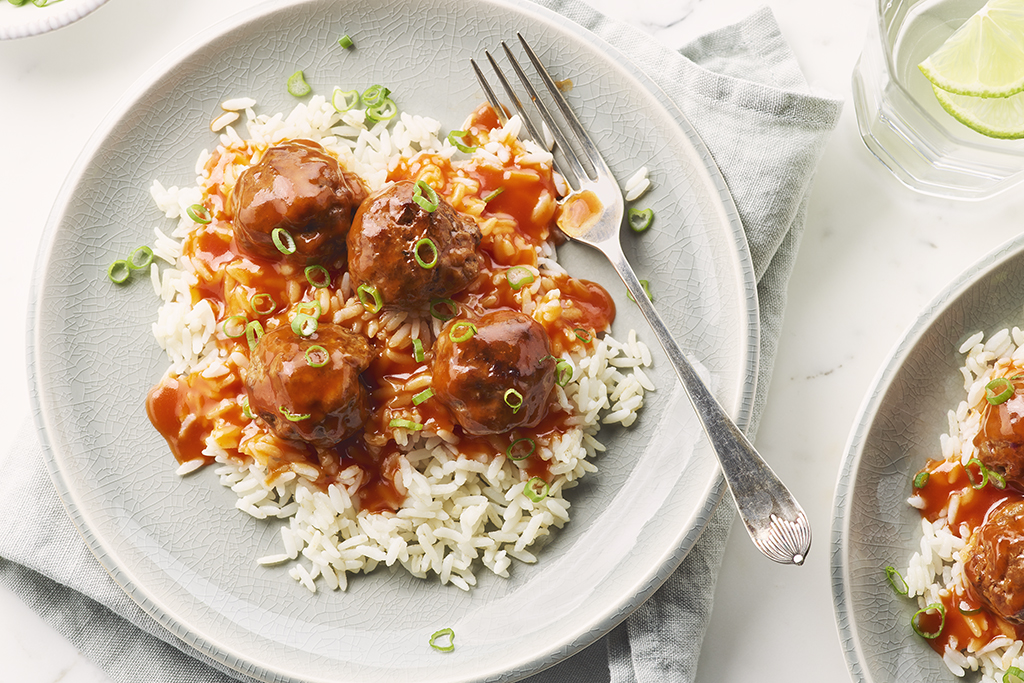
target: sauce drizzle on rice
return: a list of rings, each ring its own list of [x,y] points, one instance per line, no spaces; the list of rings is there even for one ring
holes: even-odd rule
[[[250,139],[243,140],[229,127],[216,151],[201,163],[198,201],[211,210],[212,221],[207,225],[181,223],[175,235],[182,243],[165,248],[176,267],[153,279],[165,302],[155,331],[174,364],[148,397],[147,409],[154,426],[165,437],[184,474],[216,461],[223,482],[239,492],[239,507],[256,516],[289,519],[282,531],[285,552],[259,560],[266,564],[309,558],[311,568],[295,563],[289,573],[313,591],[320,576],[330,588],[345,587],[347,572],[372,570],[379,562],[403,564],[417,577],[431,573],[466,590],[476,582],[472,566],[478,557],[493,572],[507,577],[510,558],[536,560],[526,548],[569,519],[563,491],[594,466],[586,459],[604,448],[595,439],[601,413],[609,410],[626,426],[634,420],[645,390],[654,389],[641,369],[651,356],[632,333],[627,345],[604,335],[616,315],[613,300],[600,285],[571,277],[555,264],[553,228],[558,212],[550,153],[517,138],[517,120],[501,128],[488,105],[475,111],[463,127],[477,151],[465,159],[453,159],[454,150],[430,133],[369,165],[358,146],[337,144],[334,135],[349,127],[367,133],[360,111],[339,115],[315,98],[297,109],[307,120],[298,130],[280,130],[280,118],[261,117],[249,122]],[[324,263],[330,284],[310,280],[301,266],[256,255],[239,246],[233,226],[232,197],[237,180],[273,143],[304,138],[323,145],[349,171],[361,173],[372,191],[392,181],[424,181],[458,212],[473,219],[481,233],[479,274],[451,299],[468,320],[502,308],[524,313],[548,335],[552,356],[572,363],[573,381],[552,391],[540,422],[504,433],[470,436],[436,397],[414,403],[413,398],[431,386],[432,345],[443,324],[428,308],[369,311],[359,298],[343,258]],[[257,322],[267,331],[290,325],[297,315],[314,313],[321,325],[336,325],[368,339],[374,356],[362,377],[370,398],[370,414],[357,434],[326,448],[278,436],[260,419],[247,415],[245,379],[252,340],[225,326],[227,320]],[[505,455],[512,441],[528,439],[537,446],[528,457],[514,462]],[[549,484],[548,497],[537,502],[522,494],[524,485],[535,477]],[[527,268],[534,278],[514,288],[507,277],[509,267]],[[403,114],[389,141],[425,120]],[[196,200],[194,192],[178,191],[179,197],[163,197],[166,205]],[[421,342],[424,356],[418,361],[414,340]],[[155,183],[153,195],[172,194]],[[376,146],[386,137],[378,123]],[[158,248],[169,241],[158,231]]]

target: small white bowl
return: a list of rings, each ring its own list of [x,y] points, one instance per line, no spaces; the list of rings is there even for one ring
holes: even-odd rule
[[[30,1],[22,6],[15,6],[4,0],[0,0],[0,40],[14,39],[41,34],[63,27],[80,19],[104,4],[108,0],[64,0],[42,7],[37,7]]]

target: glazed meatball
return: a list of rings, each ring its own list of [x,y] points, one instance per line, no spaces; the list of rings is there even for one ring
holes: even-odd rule
[[[296,334],[289,325],[282,325],[264,334],[252,352],[245,382],[251,412],[259,416],[280,438],[305,441],[319,448],[326,448],[339,442],[356,432],[365,421],[369,413],[369,395],[359,376],[370,364],[372,357],[370,346],[366,338],[333,324],[320,324],[312,335],[305,337]]]
[[[456,212],[449,203],[439,196],[435,211],[427,211],[414,201],[415,182],[402,181],[385,188],[364,201],[354,219],[348,235],[348,261],[349,271],[354,282],[375,286],[386,307],[413,309],[421,307],[432,299],[448,297],[463,289],[474,280],[480,270],[480,257],[477,250],[481,240],[481,233],[474,220]],[[437,262],[426,268],[416,260],[417,243],[425,239],[431,240],[433,248],[422,243],[419,248],[420,259],[427,263]]]
[[[550,341],[544,328],[529,316],[511,310],[498,310],[472,321],[476,331],[466,339],[458,341],[469,334],[468,320],[453,319],[446,324],[435,343],[432,367],[432,387],[436,398],[444,404],[465,432],[475,435],[499,434],[516,428],[536,426],[545,416],[555,379],[555,360],[551,355]],[[510,389],[519,393],[506,396]]]
[[[1003,504],[990,513],[984,523],[975,530],[961,554],[963,560],[965,576],[978,595],[997,613],[1013,623],[1024,624],[1024,501],[1016,501]]]
[[[987,405],[982,418],[981,428],[973,443],[978,449],[978,458],[987,468],[1001,474],[1008,480],[1024,483],[1024,394],[1020,390],[1021,380],[1013,380],[1014,394],[1006,401],[997,405]]]
[[[345,240],[354,215],[367,193],[362,181],[355,175],[342,169],[336,159],[315,142],[303,139],[268,148],[262,158],[242,173],[233,189],[234,225],[236,239],[241,249],[250,255],[273,260],[283,259],[302,265],[317,263],[332,265],[345,256]],[[274,243],[274,231],[277,227],[286,230],[294,242],[295,252],[286,255]]]

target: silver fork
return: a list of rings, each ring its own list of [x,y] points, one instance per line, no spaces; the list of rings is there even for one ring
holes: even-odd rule
[[[563,125],[559,125],[550,109],[539,97],[526,74],[506,44],[501,45],[514,71],[566,161],[572,176],[557,168],[572,191],[563,199],[559,226],[570,238],[598,249],[607,257],[621,278],[664,348],[682,383],[716,454],[738,510],[755,545],[771,560],[785,564],[802,564],[810,547],[811,529],[805,514],[797,502],[708,390],[656,311],[623,253],[619,239],[624,204],[621,190],[604,160],[546,69],[521,35],[517,33],[519,41],[561,113]],[[503,88],[535,141],[544,145],[543,128],[529,113],[490,53],[484,52]],[[470,62],[489,102],[503,124],[507,119],[505,110],[475,61]],[[578,155],[563,130],[566,126],[570,129],[583,152],[583,159]],[[593,169],[588,171],[583,164],[584,158]]]

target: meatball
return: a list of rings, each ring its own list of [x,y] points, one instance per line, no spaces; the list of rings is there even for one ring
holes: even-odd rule
[[[978,458],[986,468],[1000,473],[1008,480],[1024,483],[1024,394],[1019,390],[1020,380],[1012,380],[1015,393],[1006,401],[997,405],[988,405],[982,418],[981,428],[973,443],[978,449]]]
[[[331,265],[345,256],[345,240],[354,215],[367,193],[362,181],[357,176],[342,169],[337,160],[316,143],[308,140],[296,140],[267,149],[260,161],[246,169],[239,178],[233,190],[234,224],[236,239],[241,249],[250,255],[270,259],[284,259],[297,264],[321,263]],[[274,243],[274,231],[278,228],[285,230],[294,242],[295,252],[287,255]],[[279,239],[288,247],[288,237],[281,235]]]
[[[473,219],[459,214],[442,198],[438,197],[438,205],[434,211],[427,211],[414,201],[415,183],[401,180],[383,189],[364,201],[353,220],[348,236],[348,266],[353,282],[374,285],[387,307],[413,309],[421,307],[432,299],[448,297],[463,289],[476,278],[480,268],[480,257],[477,250],[481,240],[481,232]],[[417,262],[417,248],[420,260],[433,266],[427,267]],[[420,240],[430,240],[432,247]]]
[[[556,360],[551,356],[550,340],[544,328],[529,316],[510,310],[499,310],[487,314],[474,321],[475,333],[468,325],[469,321],[454,319],[446,324],[435,343],[432,367],[432,388],[436,398],[446,406],[458,424],[469,434],[484,435],[503,433],[516,428],[535,426],[544,418],[555,379]]]
[[[985,522],[975,530],[961,554],[966,578],[979,596],[997,613],[1013,623],[1024,624],[1024,500],[1002,504],[989,514]]]
[[[297,335],[289,325],[282,325],[264,334],[252,352],[245,382],[251,412],[257,415],[281,438],[304,441],[320,448],[326,448],[339,442],[356,432],[367,419],[369,412],[369,394],[359,375],[368,367],[372,358],[370,346],[366,338],[333,324],[320,324],[315,332],[307,337]]]

